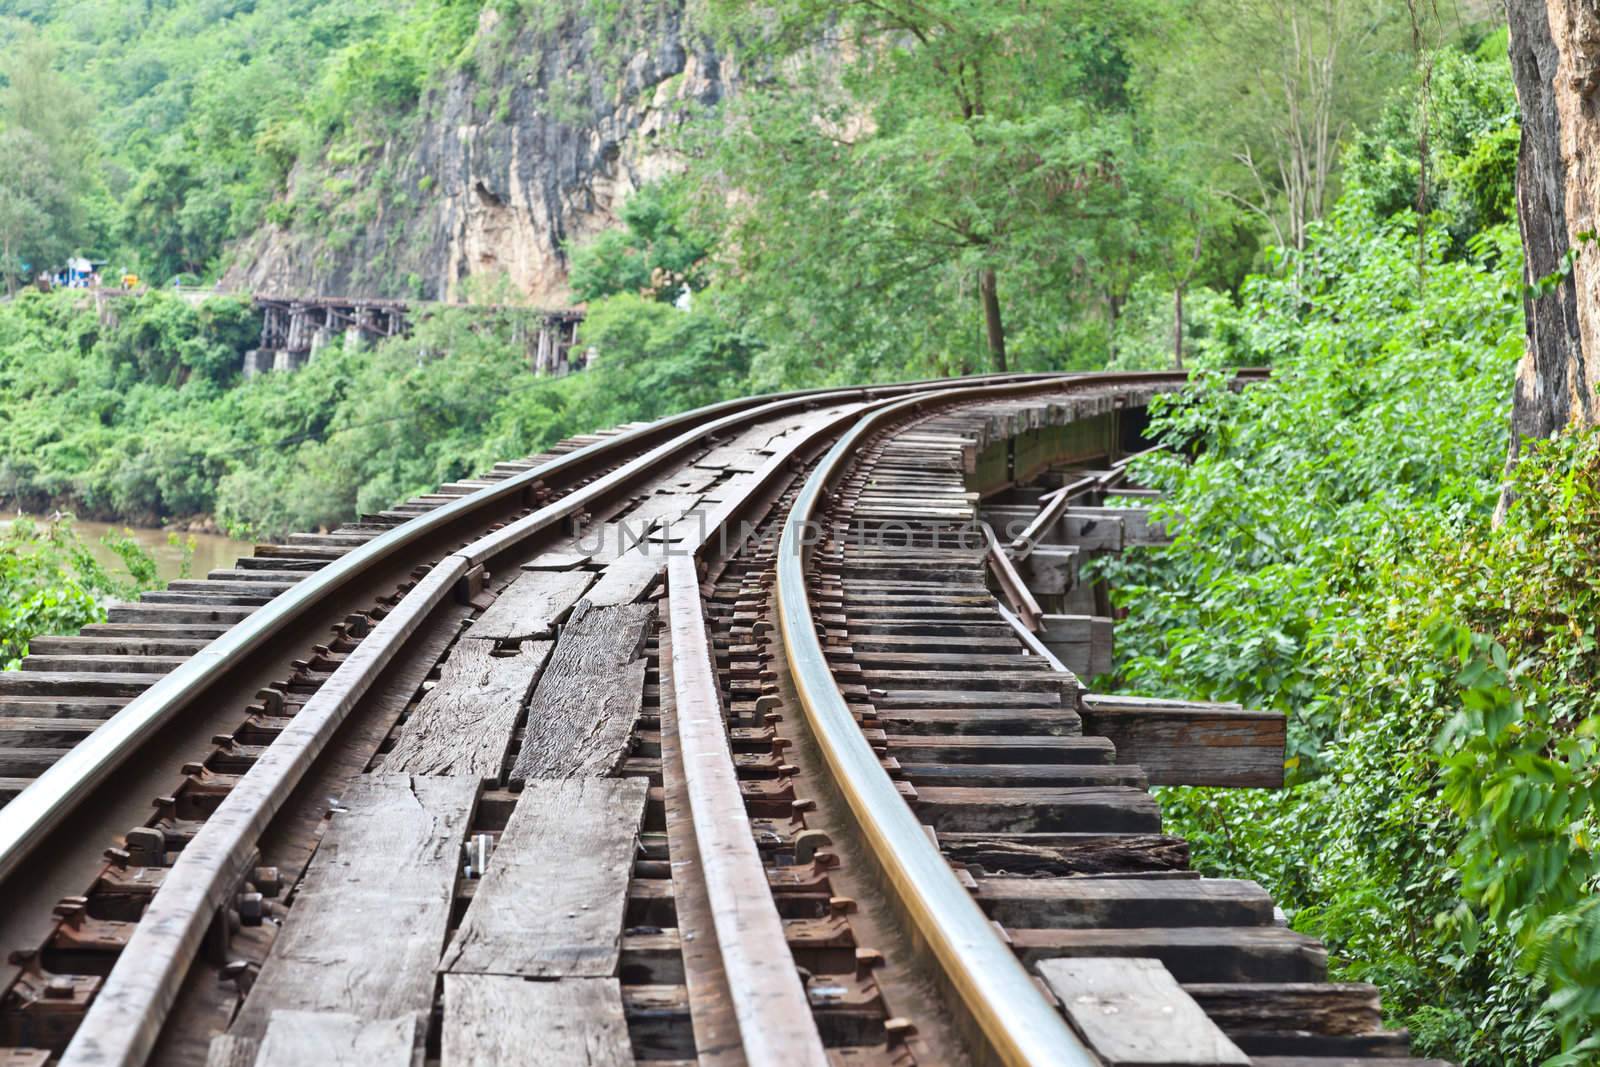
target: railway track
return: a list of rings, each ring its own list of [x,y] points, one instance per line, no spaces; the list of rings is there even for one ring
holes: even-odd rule
[[[1412,1066],[1406,1035],[1385,1031],[1372,987],[1326,983],[1321,945],[1285,928],[1255,883],[1197,878],[1146,790],[1151,783],[1269,785],[1281,777],[1282,720],[1240,708],[1089,694],[1079,680],[1109,656],[1104,593],[1076,577],[1082,558],[1160,533],[1106,495],[1140,496],[1119,459],[1138,447],[1144,404],[1177,375],[1014,376],[745,400],[561,445],[326,535],[296,536],[202,582],[179,583],[74,638],[40,639],[22,671],[0,676],[0,773],[12,799],[0,812],[1,1064],[402,1062],[619,1064],[1254,1063],[1267,1067]]]

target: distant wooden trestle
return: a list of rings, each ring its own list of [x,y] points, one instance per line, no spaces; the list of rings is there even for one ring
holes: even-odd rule
[[[246,354],[242,370],[246,376],[271,371],[297,370],[330,345],[357,346],[408,334],[418,318],[439,305],[367,298],[317,297],[293,298],[259,295],[251,298],[264,317],[259,346]],[[584,314],[576,309],[538,311],[521,308],[474,307],[470,310],[483,315],[503,314],[511,317],[514,339],[527,349],[530,369],[538,374],[560,376],[585,364],[582,355],[574,352],[577,328]]]

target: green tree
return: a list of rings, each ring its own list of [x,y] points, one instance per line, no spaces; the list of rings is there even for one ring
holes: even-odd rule
[[[37,35],[31,34],[12,44],[0,67],[5,82],[0,97],[0,156],[7,161],[0,171],[0,271],[5,274],[8,292],[14,293],[17,279],[28,273],[58,267],[84,237],[84,193],[94,180],[89,171],[91,109],[86,96],[53,68],[55,51]]]
[[[852,376],[917,365],[958,369],[1060,358],[1069,322],[1107,277],[1148,252],[1137,218],[1156,173],[1136,167],[1136,133],[1127,98],[1127,39],[1145,19],[1141,8],[1079,0],[972,2],[968,0],[864,0],[841,4],[811,0],[779,7],[727,1],[720,8],[741,42],[751,42],[773,75],[741,96],[705,153],[700,185],[724,207],[723,188],[738,190],[727,210],[730,262],[751,298],[750,309],[793,373],[804,380],[837,366]]]
[[[64,249],[51,233],[53,206],[60,204],[65,194],[49,163],[45,148],[33,134],[23,128],[0,131],[0,156],[10,161],[0,176],[0,273],[4,274],[8,295],[14,295],[18,281],[42,264],[57,261]]]
[[[1258,218],[1276,246],[1303,249],[1312,224],[1322,218],[1335,197],[1341,145],[1348,132],[1374,115],[1390,89],[1403,84],[1411,71],[1406,47],[1411,27],[1401,6],[1377,0],[1181,0],[1155,34],[1142,41],[1143,98],[1161,138],[1195,144],[1208,156],[1195,172],[1206,175],[1215,193]]]
[[[619,213],[622,226],[609,230],[583,245],[570,249],[570,281],[575,299],[585,301],[630,292],[666,302],[678,300],[686,290],[691,293],[704,289],[709,280],[709,260],[714,244],[713,236],[693,228],[686,216],[687,203],[681,178],[644,185],[624,202]]]

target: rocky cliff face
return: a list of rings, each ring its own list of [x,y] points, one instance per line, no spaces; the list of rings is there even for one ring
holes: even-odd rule
[[[476,63],[426,94],[407,132],[369,147],[356,162],[338,166],[333,153],[295,168],[286,202],[296,208],[291,222],[266,227],[236,248],[228,286],[288,296],[309,293],[453,300],[518,298],[543,307],[568,303],[564,242],[580,241],[616,223],[618,205],[638,186],[669,171],[674,163],[659,141],[696,106],[714,105],[729,89],[724,64],[708,39],[696,31],[685,0],[635,5],[622,25],[599,26],[574,3],[566,16],[525,15],[510,23],[488,6],[480,21]]]
[[[1531,283],[1565,272],[1570,250],[1577,250],[1570,274],[1555,285],[1539,285],[1526,300],[1527,349],[1518,369],[1512,419],[1514,458],[1522,437],[1546,437],[1571,422],[1590,425],[1600,420],[1596,388],[1600,383],[1600,243],[1593,235],[1600,231],[1600,16],[1591,0],[1508,0],[1511,60],[1523,121],[1518,173],[1518,207],[1526,254],[1526,279]]]

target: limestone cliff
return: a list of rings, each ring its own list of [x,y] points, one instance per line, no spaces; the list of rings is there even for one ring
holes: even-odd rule
[[[426,93],[405,131],[298,164],[276,215],[286,221],[265,227],[235,248],[228,286],[283,295],[309,293],[442,299],[517,299],[553,307],[569,301],[563,243],[582,240],[614,224],[620,202],[639,185],[671,169],[673,160],[660,144],[663,134],[695,108],[714,105],[729,89],[724,66],[709,38],[695,30],[691,0],[628,4],[620,22],[599,26],[580,3],[547,3],[540,11],[507,17],[488,5],[481,17],[473,59]]]

